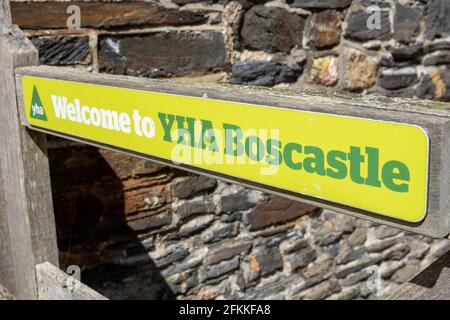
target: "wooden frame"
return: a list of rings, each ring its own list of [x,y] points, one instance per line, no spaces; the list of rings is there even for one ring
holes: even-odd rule
[[[267,105],[277,108],[291,108],[346,116],[352,116],[418,125],[428,132],[430,139],[430,158],[428,200],[428,215],[421,223],[408,223],[375,215],[358,209],[265,186],[248,181],[183,165],[178,165],[166,160],[140,154],[126,153],[190,171],[211,176],[344,213],[418,233],[436,237],[444,237],[450,233],[450,205],[449,201],[450,185],[450,106],[436,102],[337,94],[324,96],[318,93],[243,87],[224,85],[197,85],[175,82],[88,73],[72,69],[32,66],[38,64],[38,53],[31,43],[16,26],[12,26],[8,0],[0,0],[0,95],[2,99],[0,126],[0,239],[0,298],[12,299],[11,291],[18,299],[105,299],[104,297],[73,279],[58,269],[58,258],[45,133],[55,133],[30,126],[25,118],[21,86],[22,76],[32,76],[174,94],[245,103]],[[449,299],[450,279],[449,265],[450,253],[447,254],[399,290],[391,299]],[[117,148],[68,136],[57,134],[66,138],[123,152]],[[76,285],[78,290],[67,290],[65,283],[70,280]]]

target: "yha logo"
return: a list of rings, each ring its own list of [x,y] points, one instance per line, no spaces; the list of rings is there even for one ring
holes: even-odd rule
[[[47,121],[47,118],[44,107],[39,96],[36,86],[34,86],[33,89],[32,99],[31,104],[30,117],[34,119],[42,120],[43,121]]]

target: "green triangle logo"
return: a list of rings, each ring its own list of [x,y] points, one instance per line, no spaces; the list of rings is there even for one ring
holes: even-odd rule
[[[30,111],[30,117],[36,119],[44,121],[47,121],[47,118],[44,107],[42,103],[38,92],[36,86],[34,86],[33,89],[32,99]]]

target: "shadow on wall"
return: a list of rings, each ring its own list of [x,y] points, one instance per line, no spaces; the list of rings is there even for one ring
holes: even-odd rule
[[[123,181],[108,163],[103,150],[84,146],[55,148],[55,143],[62,143],[61,139],[49,143],[49,151],[51,175],[60,258],[61,269],[65,270],[70,265],[80,266],[81,270],[81,281],[111,299],[173,299],[175,295],[159,272],[156,263],[150,258],[148,251],[152,249],[153,243],[139,241],[137,233],[128,225],[125,207],[125,187]],[[127,170],[126,164],[123,170]]]

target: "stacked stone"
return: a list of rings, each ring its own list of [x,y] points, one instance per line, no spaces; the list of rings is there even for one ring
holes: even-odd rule
[[[203,177],[191,175],[149,162],[106,151],[51,139],[50,144],[51,170],[62,265],[82,265],[82,280],[110,298],[233,298],[342,299],[386,297],[418,271],[450,248],[448,240],[434,240],[323,210],[307,205]],[[71,66],[88,70],[145,77],[163,77],[176,79],[254,85],[314,88],[444,100],[450,100],[450,2],[446,0],[378,0],[277,0],[273,1],[181,0],[156,1],[77,2],[81,9],[81,29],[66,30],[67,2],[14,2],[12,6],[14,19],[26,32],[38,49],[42,64]],[[380,9],[380,28],[370,29],[366,25],[372,14],[367,9],[375,3]]]
[[[74,146],[51,149],[51,170],[62,265],[83,265],[82,280],[110,298],[253,299],[257,298],[304,299],[345,299],[386,297],[420,270],[450,249],[449,240],[434,240],[317,208],[309,205],[218,181],[207,177],[191,175],[146,161],[132,158],[109,151]]]

